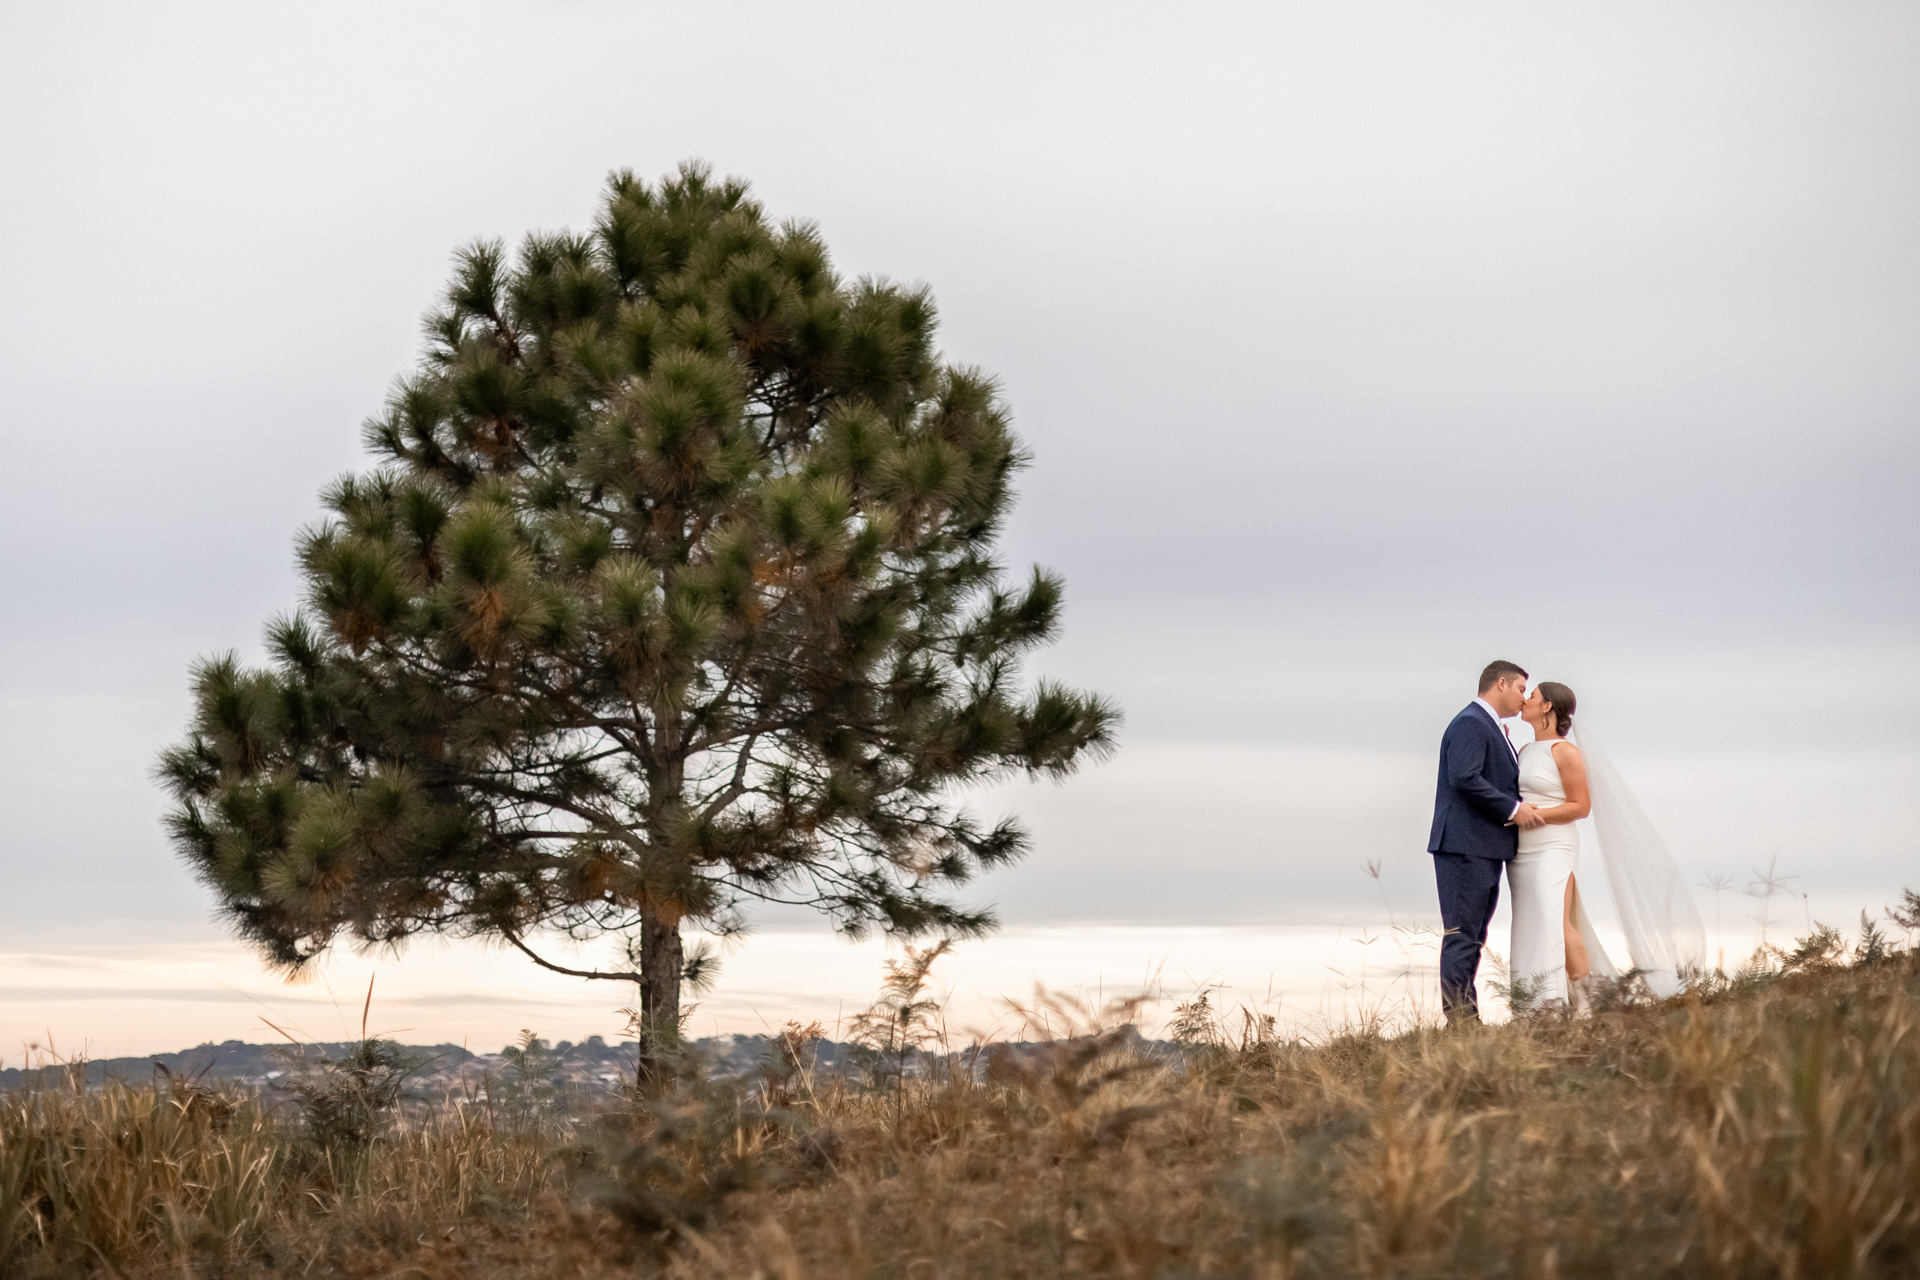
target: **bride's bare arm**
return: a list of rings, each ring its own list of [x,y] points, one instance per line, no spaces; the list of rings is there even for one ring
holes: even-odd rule
[[[1588,780],[1584,761],[1578,747],[1567,740],[1554,741],[1550,748],[1561,778],[1562,786],[1567,798],[1565,803],[1538,811],[1547,824],[1566,824],[1588,816],[1591,807]]]

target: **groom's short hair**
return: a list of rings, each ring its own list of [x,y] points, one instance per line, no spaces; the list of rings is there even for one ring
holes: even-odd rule
[[[1518,676],[1524,680],[1528,678],[1528,673],[1516,664],[1503,660],[1496,660],[1488,664],[1480,675],[1477,693],[1483,694],[1507,677]]]

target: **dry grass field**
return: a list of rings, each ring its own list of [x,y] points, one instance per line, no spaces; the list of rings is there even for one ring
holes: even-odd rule
[[[668,1277],[1437,1276],[1909,1277],[1920,1273],[1920,954],[1825,933],[1669,1003],[1627,999],[1586,1021],[1543,1016],[1463,1031],[1356,1029],[1312,1043],[1276,1041],[1260,1018],[1187,1008],[1180,1053],[1148,1052],[1128,1027],[1090,1017],[1049,1043],[940,1060],[920,1072],[855,1080],[809,1070],[803,1033],[754,1080],[721,1085],[690,1077],[666,1093],[571,1119],[509,1121],[479,1105],[394,1116],[277,1108],[180,1087],[33,1090],[0,1098],[0,1274],[9,1277]]]

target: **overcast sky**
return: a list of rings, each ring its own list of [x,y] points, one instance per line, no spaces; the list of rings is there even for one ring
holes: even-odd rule
[[[213,938],[205,895],[170,859],[148,766],[186,721],[186,667],[197,653],[256,649],[262,621],[295,601],[290,542],[329,477],[362,464],[357,427],[419,353],[419,324],[463,241],[587,224],[610,168],[657,176],[688,156],[749,179],[773,216],[816,220],[843,270],[928,282],[940,303],[946,353],[999,375],[1034,455],[1007,553],[1065,573],[1068,633],[1043,668],[1113,695],[1129,715],[1121,757],[1066,787],[1005,787],[981,803],[1023,810],[1042,838],[1032,862],[981,887],[1016,925],[1298,923],[1379,900],[1358,864],[1379,857],[1397,909],[1432,911],[1423,848],[1433,745],[1486,659],[1505,655],[1576,688],[1689,868],[1740,876],[1777,855],[1816,904],[1850,910],[1888,898],[1909,872],[1920,689],[1920,518],[1920,11],[1907,4],[615,5],[611,3],[318,5],[56,4],[0,10],[0,431],[0,930],[45,955],[87,939]]]

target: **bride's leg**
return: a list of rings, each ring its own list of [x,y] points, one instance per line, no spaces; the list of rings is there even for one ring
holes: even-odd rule
[[[1575,906],[1577,899],[1577,887],[1574,875],[1569,875],[1565,895],[1563,918],[1563,929],[1565,941],[1567,975],[1570,981],[1577,981],[1588,976],[1590,972],[1590,963],[1584,939],[1578,927]]]

